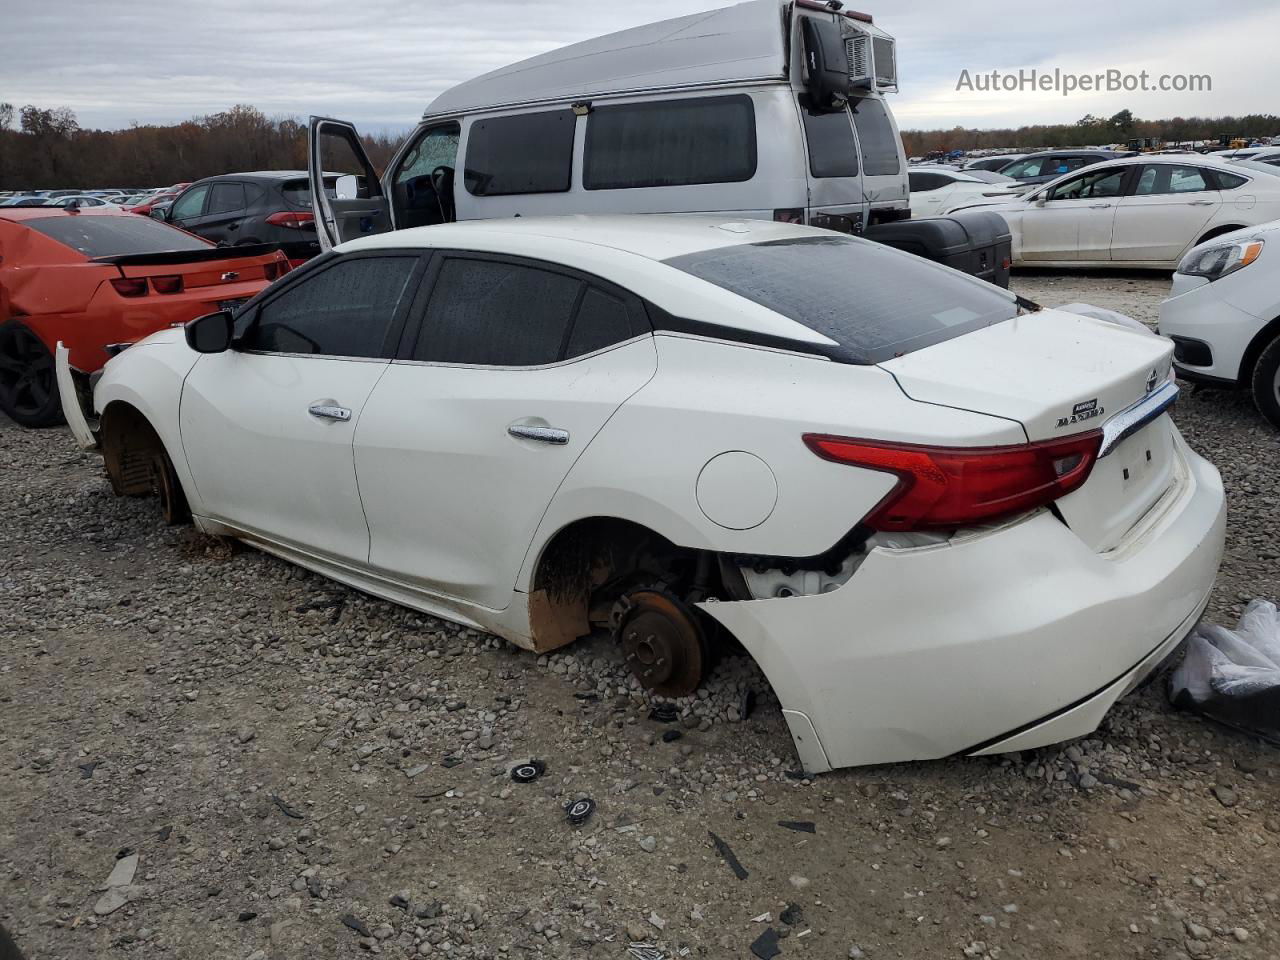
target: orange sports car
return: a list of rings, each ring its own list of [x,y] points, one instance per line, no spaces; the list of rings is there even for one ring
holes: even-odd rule
[[[80,377],[94,373],[120,348],[160,329],[242,303],[291,267],[276,245],[220,247],[170,225],[116,208],[77,209],[12,206],[0,208],[0,410],[22,426],[43,426],[60,422],[61,412],[53,359],[54,346],[61,340],[68,348],[71,367]]]

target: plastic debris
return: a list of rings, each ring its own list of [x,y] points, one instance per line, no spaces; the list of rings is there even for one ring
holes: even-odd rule
[[[779,920],[783,923],[789,926],[796,926],[803,922],[803,909],[798,905],[793,903],[789,903],[779,915]]]
[[[583,798],[566,805],[566,819],[572,826],[578,826],[586,822],[594,811],[596,807],[595,801],[590,798]]]
[[[82,779],[90,779],[93,775],[95,769],[99,764],[99,760],[78,765],[78,768],[81,772]]]
[[[157,841],[166,842],[170,837],[174,829],[172,825],[167,825],[156,832]]]
[[[529,783],[537,780],[545,773],[546,767],[542,761],[534,759],[516,766],[512,769],[511,776],[512,780],[518,783]]]
[[[771,927],[766,930],[752,943],[750,948],[753,955],[762,960],[770,960],[781,953],[778,943],[779,938],[776,930]]]
[[[365,937],[372,937],[371,931],[363,921],[353,915],[344,915],[340,918],[341,922],[350,929]]]
[[[766,912],[764,913],[752,918],[752,922],[760,923],[761,922],[768,923],[772,921],[772,912]]]
[[[1234,631],[1214,624],[1200,624],[1191,634],[1183,661],[1171,675],[1169,693],[1171,702],[1177,707],[1195,710],[1215,720],[1280,745],[1280,615],[1274,602],[1255,599],[1248,604]]]
[[[642,942],[634,942],[629,944],[628,949],[628,953],[636,960],[666,960],[665,955],[656,945]]]
[[[814,834],[816,833],[816,824],[811,821],[778,821],[779,826],[793,831]]]
[[[665,742],[669,743],[681,739],[683,735],[681,730],[676,729],[672,729],[663,732],[661,739]]]
[[[651,912],[647,920],[650,924],[659,930],[665,929],[666,921],[659,917],[656,912]]]
[[[292,807],[278,796],[273,795],[271,799],[277,808],[287,817],[294,819],[303,819],[305,815]]]
[[[661,703],[653,706],[648,715],[651,720],[663,723],[674,723],[678,718],[678,712],[676,708],[673,704]]]
[[[727,843],[713,832],[709,831],[709,835],[721,857],[735,874],[739,880],[746,880],[750,874],[743,866]]]

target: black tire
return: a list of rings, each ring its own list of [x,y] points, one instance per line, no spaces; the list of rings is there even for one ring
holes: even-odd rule
[[[169,457],[162,447],[155,451],[152,462],[152,487],[159,501],[162,516],[166,525],[171,526],[183,525],[191,520],[190,509],[179,479]]]
[[[0,326],[0,410],[20,425],[31,428],[52,426],[63,422],[53,356],[41,340],[26,326],[16,321]]]
[[[1280,428],[1280,337],[1277,337],[1262,351],[1253,369],[1251,387],[1255,404],[1260,412],[1273,426]]]

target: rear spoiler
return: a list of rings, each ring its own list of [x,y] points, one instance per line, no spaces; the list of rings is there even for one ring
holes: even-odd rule
[[[168,265],[262,256],[281,250],[279,243],[261,243],[236,246],[210,247],[206,249],[178,251],[163,251],[152,253],[116,255],[92,258],[90,262],[123,266]]]

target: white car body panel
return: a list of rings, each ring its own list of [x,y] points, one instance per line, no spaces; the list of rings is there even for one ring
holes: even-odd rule
[[[149,418],[169,452],[201,530],[236,537],[361,590],[540,649],[533,627],[538,563],[556,535],[577,519],[622,518],[685,548],[732,564],[742,557],[811,558],[842,542],[898,482],[893,474],[823,460],[801,442],[807,432],[936,446],[1003,446],[1057,433],[1055,418],[1080,395],[1111,409],[1144,394],[1146,376],[1168,356],[1164,341],[1092,318],[1048,311],[1017,316],[875,365],[844,363],[808,353],[792,321],[657,261],[708,247],[831,234],[783,224],[722,225],[686,218],[574,219],[423,228],[344,245],[338,253],[397,247],[472,249],[550,260],[600,277],[695,321],[718,325],[725,337],[659,329],[574,361],[537,368],[509,369],[226,352],[198,358],[177,329],[153,335],[109,362],[94,395],[98,410],[127,401]],[[1222,551],[1224,498],[1218,473],[1183,444],[1168,418],[1162,415],[1120,443],[1076,493],[1056,502],[1067,523],[1045,508],[953,533],[873,542],[847,580],[825,593],[700,603],[753,654],[777,694],[805,770],[1034,746],[1086,730],[1182,636],[1205,602]],[[534,447],[506,432],[512,425],[566,428],[569,443]],[[1114,475],[1163,441],[1153,467],[1126,490]],[[794,351],[727,339],[761,331],[792,332]],[[350,420],[321,422],[307,411],[317,401],[350,409]],[[809,330],[814,350],[832,342]]]
[[[536,527],[562,480],[618,407],[653,377],[657,367],[653,337],[644,337],[609,350],[554,366],[526,368],[486,368],[395,362],[377,386],[355,433],[355,463],[372,542],[370,566],[433,592],[497,610],[506,607]],[[511,434],[522,425],[566,431],[567,442],[549,444]],[[421,508],[405,511],[408,503]]]
[[[1253,370],[1243,368],[1245,356],[1254,342],[1272,322],[1280,318],[1280,220],[1215,238],[1204,247],[1231,241],[1262,239],[1265,245],[1258,259],[1250,265],[1211,282],[1206,278],[1175,273],[1169,296],[1160,306],[1159,329],[1162,335],[1183,337],[1208,343],[1212,352],[1212,364],[1195,366],[1178,360],[1176,368],[1187,373],[1248,385]]]
[[[64,417],[78,445],[85,450],[94,449],[97,445],[97,438],[81,407],[70,367],[69,351],[62,341],[58,341],[55,350],[55,361],[56,379]]]
[[[369,532],[361,505],[352,446],[365,403],[389,364],[385,361],[229,352],[201,357],[188,376],[182,393],[180,420],[186,457],[203,507],[201,516],[223,521],[344,562],[366,563],[369,556]],[[321,418],[308,412],[314,405],[331,405],[351,411],[348,421]],[[255,491],[251,497],[244,497],[246,487]]]

